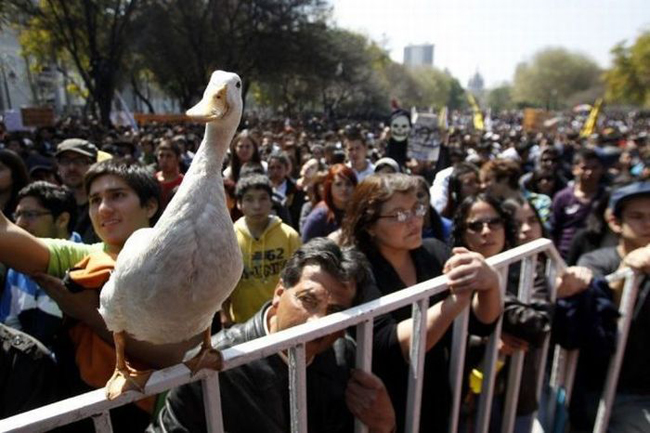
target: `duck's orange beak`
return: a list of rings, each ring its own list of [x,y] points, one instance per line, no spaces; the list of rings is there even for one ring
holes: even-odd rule
[[[192,120],[200,122],[211,122],[221,118],[228,112],[229,108],[227,97],[227,87],[225,84],[215,91],[209,88],[204,94],[203,99],[193,107],[186,111],[186,115]]]

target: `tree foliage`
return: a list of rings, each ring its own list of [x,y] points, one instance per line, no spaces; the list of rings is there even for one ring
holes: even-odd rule
[[[140,88],[142,81],[152,82],[185,107],[189,107],[199,98],[212,71],[218,69],[237,71],[243,79],[245,96],[251,88],[256,102],[290,116],[306,111],[324,113],[331,117],[346,116],[378,117],[389,114],[391,100],[396,99],[404,106],[459,108],[464,102],[464,91],[459,83],[449,72],[431,68],[409,69],[392,61],[386,51],[365,36],[332,26],[329,3],[324,0],[42,0],[9,0],[28,20],[23,23],[21,39],[24,52],[34,59],[36,67],[55,65],[68,78],[67,83],[82,92],[85,88],[88,101],[97,107],[105,123],[109,122],[111,103],[114,92],[127,84],[153,110]],[[77,82],[66,73],[73,68],[79,78]]]
[[[562,48],[547,48],[537,53],[530,62],[523,62],[517,66],[514,77],[513,96],[515,102],[554,109],[566,106],[569,98],[576,93],[584,91],[598,84],[601,72],[597,64],[591,59],[583,54],[571,52]]]
[[[514,108],[514,105],[512,95],[512,86],[505,84],[489,90],[486,100],[488,106],[495,111],[500,111]]]
[[[624,42],[617,44],[611,51],[613,58],[613,67],[604,74],[608,101],[625,103],[650,107],[650,30],[640,35],[636,40],[633,45],[628,47]]]
[[[318,23],[326,10],[322,0],[158,0],[153,2],[139,22],[141,37],[135,48],[163,88],[179,100],[182,106],[187,106],[202,94],[206,81],[213,70],[220,69],[237,71],[244,78],[244,93],[246,94],[251,84],[267,76],[281,74],[295,66],[296,54],[307,29]]]
[[[89,94],[92,103],[98,110],[102,123],[109,124],[112,99],[120,78],[120,71],[130,44],[135,35],[133,24],[134,18],[140,10],[142,1],[138,0],[43,0],[37,2],[30,0],[7,0],[27,21],[21,37],[24,47],[32,48],[30,54],[40,57],[60,58],[63,53],[74,66]]]

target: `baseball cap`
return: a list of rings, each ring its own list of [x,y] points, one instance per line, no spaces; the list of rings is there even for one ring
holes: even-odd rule
[[[86,140],[78,138],[71,138],[63,141],[57,145],[57,149],[55,155],[58,156],[64,152],[68,151],[77,153],[88,157],[95,161],[97,160],[97,156],[98,150],[96,146],[90,142]]]
[[[650,196],[650,181],[644,181],[640,182],[636,182],[617,189],[612,192],[609,202],[609,207],[615,216],[620,216],[622,206],[625,201],[635,197],[647,195]]]

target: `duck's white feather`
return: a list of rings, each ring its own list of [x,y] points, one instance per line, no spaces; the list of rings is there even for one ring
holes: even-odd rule
[[[187,340],[208,328],[215,313],[237,284],[242,272],[242,259],[226,204],[220,168],[224,155],[241,117],[241,97],[235,83],[240,80],[235,74],[221,73],[216,79],[228,83],[228,95],[231,106],[227,115],[234,117],[215,121],[207,125],[204,139],[178,191],[155,226],[151,228],[139,230],[132,234],[119,254],[113,274],[101,292],[100,310],[109,330],[114,332],[125,331],[136,339],[158,344],[176,343]],[[215,72],[206,93],[215,81]],[[231,102],[232,96],[240,98]]]

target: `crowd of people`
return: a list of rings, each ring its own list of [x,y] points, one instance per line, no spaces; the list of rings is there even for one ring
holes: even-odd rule
[[[223,170],[227,204],[245,265],[241,279],[212,322],[213,344],[221,349],[294,326],[442,275],[447,276],[448,290],[430,299],[426,325],[426,352],[420,431],[447,432],[452,393],[449,376],[454,319],[469,306],[470,320],[461,428],[471,432],[478,393],[468,379],[480,372],[485,339],[503,316],[499,353],[505,363],[498,375],[490,431],[499,431],[511,354],[525,351],[515,431],[529,431],[540,404],[534,385],[546,335],[565,347],[582,349],[569,416],[572,431],[590,431],[608,362],[616,341],[616,317],[622,286],[607,284],[603,277],[626,265],[645,275],[650,269],[650,120],[637,113],[604,115],[596,134],[580,136],[581,119],[569,114],[543,131],[524,131],[519,111],[493,117],[488,132],[468,128],[469,114],[454,113],[450,127],[439,131],[438,160],[424,161],[409,158],[410,113],[397,109],[387,122],[344,122],[338,126],[313,118],[302,121],[265,121],[249,116],[231,143]],[[97,310],[99,292],[125,242],[135,230],[153,225],[172,199],[201,141],[201,126],[152,124],[107,130],[88,120],[68,119],[32,132],[8,132],[0,125],[0,261],[3,265],[0,290],[1,388],[0,418],[104,385],[115,361],[112,340]],[[354,335],[350,332],[324,337],[307,345],[307,390],[309,431],[352,431],[354,416],[375,432],[403,431],[408,415],[405,411],[412,327],[411,309],[405,307],[374,320],[372,373],[354,370]],[[227,432],[287,432],[289,424],[288,377],[285,354],[279,354],[220,374],[224,421]],[[650,363],[650,279],[642,277],[609,430],[615,432],[650,431],[650,377],[645,369]],[[116,431],[194,432],[206,430],[201,387],[198,381],[111,412]],[[501,294],[498,274],[484,259],[543,236],[552,240],[569,267],[552,282],[547,278],[543,260],[538,260],[530,301],[518,299],[520,266],[510,266],[505,295]],[[135,344],[126,351],[145,368],[160,368],[182,359],[187,346],[173,355]],[[84,431],[89,425],[73,424],[68,431]],[[551,303],[551,290],[557,290],[558,302]]]

